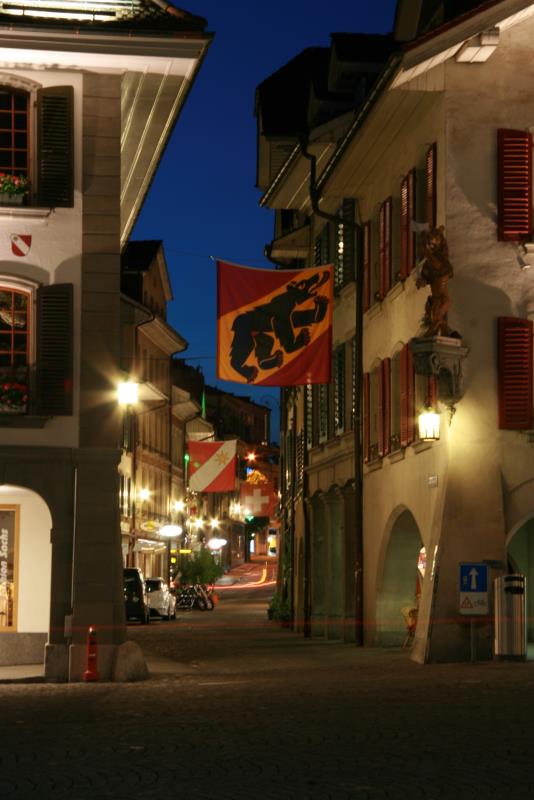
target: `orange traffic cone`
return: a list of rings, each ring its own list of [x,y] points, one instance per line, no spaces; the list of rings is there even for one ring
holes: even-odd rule
[[[87,667],[84,673],[84,681],[89,682],[98,681],[100,677],[97,667],[97,652],[98,648],[96,630],[92,625],[88,630],[87,639]]]

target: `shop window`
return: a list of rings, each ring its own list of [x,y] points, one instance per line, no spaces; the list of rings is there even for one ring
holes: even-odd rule
[[[18,518],[19,510],[18,506],[2,505],[0,509],[0,631],[16,631],[17,621],[18,555]]]

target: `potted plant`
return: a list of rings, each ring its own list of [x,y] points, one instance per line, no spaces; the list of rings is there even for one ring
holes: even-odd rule
[[[279,622],[286,627],[291,623],[291,615],[288,597],[282,597],[279,593],[275,593],[271,599],[267,611],[268,618]]]
[[[22,204],[24,197],[28,194],[30,183],[27,177],[23,175],[16,175],[9,173],[0,172],[0,204]]]

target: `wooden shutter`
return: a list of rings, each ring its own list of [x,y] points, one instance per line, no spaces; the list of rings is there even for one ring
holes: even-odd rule
[[[380,418],[380,422],[382,430],[382,455],[386,455],[390,453],[391,449],[391,359],[387,358],[382,361],[381,368],[381,376],[382,414]]]
[[[415,217],[415,170],[411,170],[401,181],[400,236],[400,274],[401,280],[405,280],[408,276],[415,265],[415,234],[411,228],[411,224]]]
[[[380,271],[379,280],[380,286],[379,290],[381,299],[383,299],[391,287],[391,223],[392,199],[388,198],[380,207],[379,218],[379,259]]]
[[[499,429],[524,430],[532,429],[532,382],[533,376],[532,361],[533,345],[532,347],[533,325],[531,320],[512,317],[500,317],[498,321],[498,384],[499,406]]]
[[[36,380],[37,412],[44,415],[72,415],[73,381],[73,288],[71,284],[55,284],[48,286],[42,286],[37,293],[37,357]]]
[[[500,129],[498,133],[498,239],[516,241],[529,238],[531,234],[532,202],[532,135],[525,131],[506,130]]]
[[[369,462],[370,458],[370,373],[364,373],[363,378],[363,429],[363,455],[365,463]]]
[[[73,207],[73,173],[74,169],[73,146],[73,89],[69,86],[43,88],[38,91],[37,102],[38,131],[37,154],[37,196],[40,205],[56,207]]]
[[[370,308],[371,302],[371,226],[371,222],[366,222],[363,227],[363,251],[362,255],[363,261],[363,299],[363,308],[364,312]]]
[[[426,219],[431,229],[435,228],[437,223],[436,209],[437,167],[437,146],[434,142],[427,151],[426,158],[425,176],[426,184]]]
[[[414,380],[413,359],[409,343],[404,346],[400,352],[400,441],[401,447],[406,447],[414,440]]]

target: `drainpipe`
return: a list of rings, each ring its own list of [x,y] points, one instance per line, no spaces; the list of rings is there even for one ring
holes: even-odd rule
[[[363,244],[362,225],[353,221],[351,224],[356,235],[355,281],[356,285],[355,318],[356,322],[355,345],[355,405],[354,428],[355,492],[354,508],[355,528],[355,546],[356,552],[354,568],[355,582],[355,643],[360,646],[364,644],[363,629],[363,521],[363,470],[361,452],[361,412],[362,408],[361,395],[363,380],[363,302],[362,294],[363,278],[362,248]],[[300,142],[301,154],[310,161],[310,181],[309,192],[313,214],[335,224],[339,224],[339,217],[319,209],[320,193],[317,187],[316,157],[307,150],[308,141],[305,135]]]

